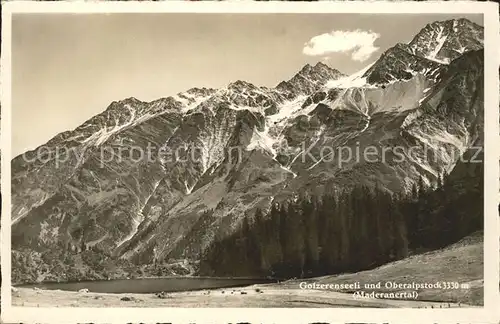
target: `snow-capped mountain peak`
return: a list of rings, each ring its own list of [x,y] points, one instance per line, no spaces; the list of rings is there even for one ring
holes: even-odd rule
[[[290,99],[297,97],[297,95],[309,95],[323,86],[329,81],[338,79],[347,75],[321,62],[319,62],[314,66],[307,64],[296,74],[288,81],[284,81],[278,84],[277,89],[288,94],[287,97]]]
[[[322,81],[326,77],[331,77],[333,78],[345,75],[337,70],[321,62],[319,62],[313,66],[309,64],[307,64],[293,77],[296,78],[302,77],[314,82]]]
[[[412,40],[408,45],[412,52],[415,54],[443,64],[449,64],[452,60],[456,58],[466,51],[477,50],[481,49],[484,44],[484,28],[466,19],[462,18],[460,19],[454,19],[443,21],[437,21],[426,25]]]
[[[451,19],[453,20],[438,21],[428,24],[407,44],[403,43],[399,43],[385,51],[371,68],[367,70],[364,76],[369,84],[385,84],[399,80],[408,80],[418,73],[422,73],[430,79],[437,80],[442,70],[451,62],[466,52],[479,50],[483,48],[484,28],[466,19]]]

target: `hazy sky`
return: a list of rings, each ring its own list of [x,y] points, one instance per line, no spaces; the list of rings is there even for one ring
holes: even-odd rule
[[[383,51],[399,42],[407,42],[429,22],[460,17],[452,15],[422,15],[296,14],[190,14],[18,14],[12,17],[12,152],[13,156],[43,144],[58,133],[75,128],[93,115],[100,113],[113,101],[132,96],[145,101],[166,97],[193,87],[220,87],[239,79],[265,86],[272,86],[294,75],[304,64],[322,61],[345,73],[353,73],[376,60]],[[482,25],[482,15],[462,16],[467,18]]]

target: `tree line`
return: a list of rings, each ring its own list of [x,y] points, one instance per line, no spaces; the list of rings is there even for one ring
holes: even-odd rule
[[[440,176],[435,186],[426,185],[422,177],[406,194],[395,194],[378,187],[357,186],[350,190],[337,193],[327,193],[322,196],[303,195],[287,201],[273,204],[267,212],[257,209],[253,218],[245,217],[235,234],[214,241],[203,253],[199,267],[200,275],[233,276],[262,276],[284,278],[317,276],[331,274],[360,271],[373,268],[392,261],[404,258],[412,254],[444,247],[483,227],[483,194],[482,165],[477,165],[458,178],[449,176],[444,179]]]

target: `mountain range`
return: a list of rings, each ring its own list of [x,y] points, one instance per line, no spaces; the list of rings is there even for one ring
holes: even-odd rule
[[[291,200],[302,194],[321,195],[361,184],[396,194],[407,192],[420,180],[428,187],[435,186],[441,177],[452,172],[460,158],[483,144],[484,76],[483,27],[464,19],[455,19],[428,24],[408,43],[400,43],[387,50],[372,64],[352,75],[347,75],[323,63],[307,64],[288,80],[280,82],[273,88],[263,87],[239,80],[219,89],[193,88],[173,96],[145,103],[133,97],[111,103],[105,110],[73,130],[60,133],[44,145],[12,159],[12,221],[13,279],[19,281],[65,279],[56,269],[54,259],[64,263],[69,252],[75,256],[72,262],[82,269],[75,278],[87,278],[86,271],[92,268],[97,279],[101,275],[83,256],[87,250],[98,251],[117,263],[149,264],[153,262],[196,262],[215,239],[229,236],[258,209],[268,211],[273,204]],[[368,150],[376,151],[368,156],[359,153]]]

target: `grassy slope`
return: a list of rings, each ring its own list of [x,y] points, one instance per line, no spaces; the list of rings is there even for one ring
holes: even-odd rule
[[[315,278],[314,281],[321,283],[332,283],[337,284],[350,282],[371,283],[393,281],[401,283],[418,283],[451,282],[466,283],[470,284],[470,289],[447,290],[425,289],[419,291],[419,300],[459,302],[474,305],[483,305],[483,232],[477,232],[446,248],[439,250],[417,255],[379,267],[375,269],[351,274]],[[374,291],[386,292],[389,290],[383,289]]]
[[[30,289],[20,289],[12,294],[13,305],[26,306],[107,307],[134,307],[289,307],[435,307],[460,307],[459,303],[473,305],[483,305],[483,254],[482,233],[476,233],[444,249],[414,256],[367,271],[357,273],[322,277],[305,280],[291,280],[278,284],[258,285],[237,289],[221,289],[174,293],[168,294],[168,299],[159,299],[153,294],[106,294],[53,291],[37,291]],[[395,281],[401,283],[420,283],[441,281],[469,283],[472,287],[467,290],[419,290],[419,301],[387,300],[378,299],[372,300],[354,300],[351,294],[328,290],[301,290],[298,285],[302,281],[325,283],[346,283],[359,281],[361,283],[375,283],[379,281]],[[131,297],[133,301],[121,301],[124,296]],[[445,302],[444,305],[437,302]]]

